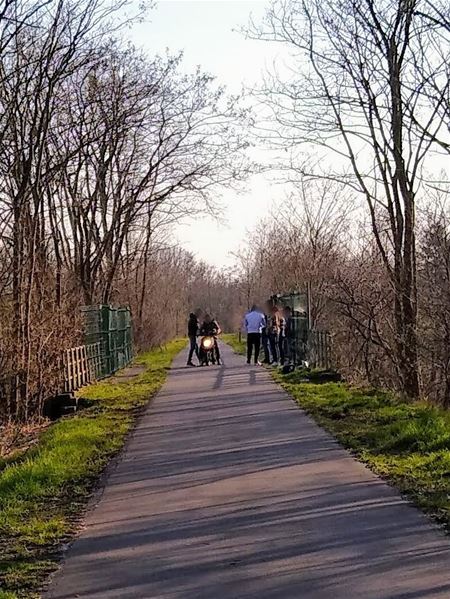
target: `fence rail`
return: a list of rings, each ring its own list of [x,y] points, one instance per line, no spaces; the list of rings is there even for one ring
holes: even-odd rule
[[[98,378],[108,376],[127,365],[131,360],[133,356],[132,331],[132,323],[130,310],[127,308],[112,308],[109,306],[91,306],[83,309],[85,321],[85,344],[101,343],[103,360],[101,366],[101,371]]]
[[[329,333],[325,331],[313,330],[309,330],[308,335],[308,360],[312,368],[319,368],[330,369],[332,365],[331,344],[331,338]]]
[[[82,308],[85,321],[85,345],[66,350],[64,358],[64,389],[66,393],[71,393],[86,384],[106,377],[129,364],[133,356],[131,315],[129,308],[113,308],[109,306],[102,305]]]
[[[64,366],[64,393],[71,393],[77,390],[81,387],[98,379],[101,377],[103,359],[100,343],[96,343],[72,348],[65,351],[63,360]]]

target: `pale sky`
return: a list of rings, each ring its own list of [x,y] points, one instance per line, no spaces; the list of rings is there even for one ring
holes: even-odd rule
[[[244,35],[236,30],[248,23],[250,13],[257,22],[263,15],[267,0],[160,0],[155,9],[150,11],[147,22],[134,26],[132,36],[134,43],[147,49],[151,54],[164,53],[167,47],[171,52],[184,51],[184,69],[191,72],[198,64],[205,71],[216,76],[218,83],[225,85],[231,93],[239,93],[243,84],[250,86],[259,80],[264,69],[276,59],[280,48],[269,44],[245,39]],[[216,266],[229,266],[234,260],[230,253],[237,251],[245,238],[247,230],[251,230],[276,202],[282,201],[285,194],[282,187],[270,185],[270,176],[257,175],[251,178],[243,192],[238,193],[231,190],[223,192],[222,203],[227,226],[219,225],[210,218],[177,227],[175,233],[182,246]]]
[[[148,50],[150,55],[164,54],[167,48],[173,53],[183,50],[184,54],[184,70],[191,73],[199,64],[203,70],[216,76],[218,83],[226,86],[231,94],[240,93],[243,85],[250,88],[259,82],[266,68],[270,70],[275,61],[281,71],[288,52],[283,45],[247,40],[239,30],[247,24],[251,15],[256,23],[261,21],[270,0],[160,0],[155,8],[149,12],[147,21],[134,26],[131,32],[132,39],[135,44]],[[228,225],[217,224],[213,219],[205,219],[176,227],[175,235],[181,245],[209,263],[219,267],[232,265],[235,259],[231,254],[244,245],[247,231],[254,229],[255,225],[286,197],[287,189],[272,182],[276,179],[276,174],[252,176],[243,192],[223,190],[221,202]],[[433,156],[431,158],[431,170],[438,175],[429,178],[440,180],[439,173],[447,169],[448,156]],[[258,153],[259,161],[269,163],[269,157],[261,148]],[[336,165],[336,156],[331,156],[332,164]]]

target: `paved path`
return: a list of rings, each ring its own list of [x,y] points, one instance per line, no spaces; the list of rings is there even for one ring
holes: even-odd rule
[[[166,385],[145,414],[111,476],[98,505],[88,516],[85,530],[69,551],[65,563],[46,596],[53,599],[74,598],[281,599],[412,599],[450,598],[450,542],[392,490],[343,451],[278,389],[264,370],[245,365],[243,360],[224,348],[225,368],[184,369],[184,355],[177,358]]]

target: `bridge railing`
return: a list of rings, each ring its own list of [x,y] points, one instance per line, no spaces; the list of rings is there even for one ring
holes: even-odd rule
[[[308,332],[307,355],[309,364],[312,368],[331,369],[332,365],[331,336],[327,331],[315,330],[310,329]]]
[[[102,355],[102,359],[98,378],[103,378],[112,374],[130,363],[133,357],[133,341],[131,312],[127,307],[115,308],[104,305],[98,306],[91,306],[83,308],[83,313],[85,320],[85,341],[86,345],[90,345],[100,343]]]

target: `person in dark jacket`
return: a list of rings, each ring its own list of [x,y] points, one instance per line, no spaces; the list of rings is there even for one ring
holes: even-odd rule
[[[221,332],[220,326],[216,320],[212,318],[209,314],[206,314],[203,322],[200,328],[200,336],[210,336],[214,338],[215,344],[215,351],[217,364],[221,364],[221,359],[220,352],[218,344],[217,337]]]
[[[264,354],[264,359],[263,364],[271,364],[271,359],[269,345],[269,339],[268,324],[272,307],[272,302],[267,302],[265,306],[265,324],[262,330],[261,335],[261,342]]]
[[[279,357],[280,365],[284,365],[285,361],[285,356],[286,334],[286,325],[287,327],[286,319],[284,315],[284,309],[280,316],[280,324],[279,347]]]
[[[293,360],[294,356],[294,331],[292,319],[292,310],[289,306],[285,306],[283,310],[284,326],[284,356],[285,360],[290,364]]]
[[[190,314],[188,324],[188,334],[190,346],[189,349],[189,354],[188,358],[187,365],[192,367],[196,365],[191,361],[195,352],[197,359],[199,359],[199,351],[197,341],[197,337],[199,333],[199,320],[198,322],[199,310]]]
[[[281,324],[281,320],[278,306],[273,306],[267,324],[268,335],[271,353],[272,355],[272,364],[277,365],[279,360],[279,344]]]

